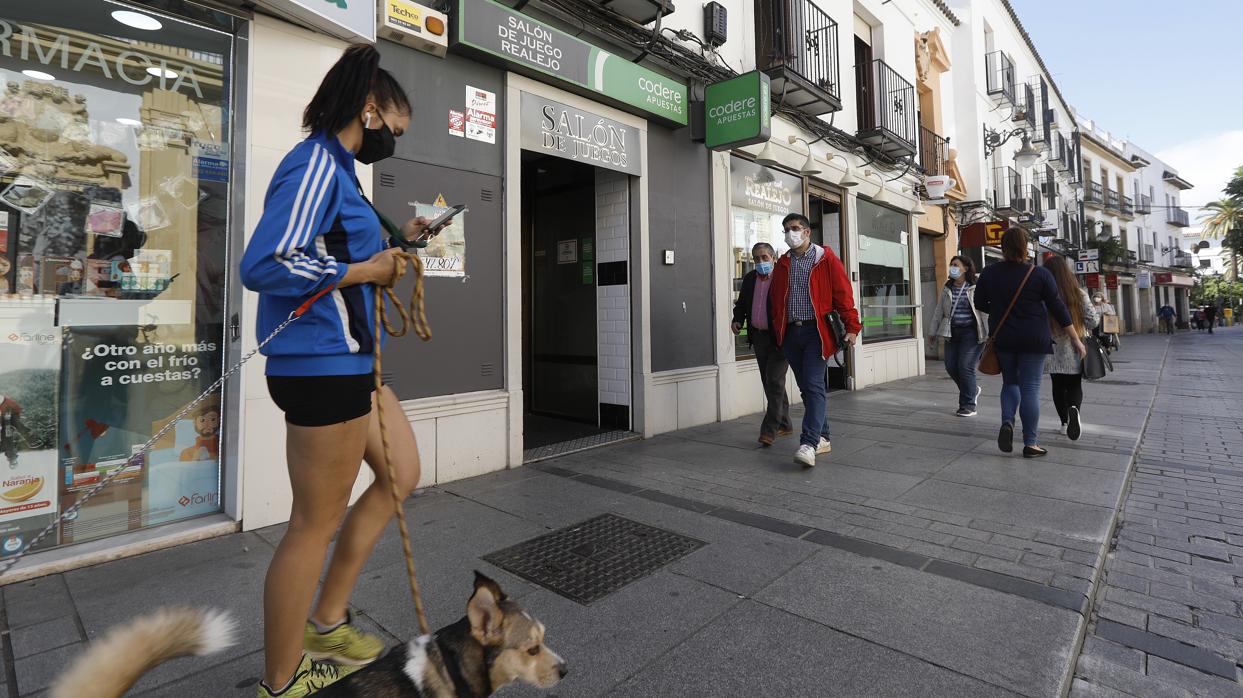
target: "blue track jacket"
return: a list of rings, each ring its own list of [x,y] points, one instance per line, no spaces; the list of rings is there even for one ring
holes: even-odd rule
[[[295,147],[281,162],[267,190],[262,217],[245,251],[240,271],[243,285],[260,294],[257,329],[260,341],[307,299],[323,289],[335,286],[346,274],[349,263],[365,261],[388,246],[376,214],[360,193],[352,155],[334,135],[314,134]],[[372,372],[374,341],[372,330],[374,300],[372,284],[359,284],[335,290],[316,301],[302,318],[291,324],[262,351],[267,359],[266,374],[275,376],[359,375]]]

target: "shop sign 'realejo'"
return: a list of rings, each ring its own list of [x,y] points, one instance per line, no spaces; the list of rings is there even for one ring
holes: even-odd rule
[[[523,91],[521,97],[521,145],[525,149],[634,175],[641,175],[640,129],[616,121]]]
[[[678,125],[687,125],[688,101],[686,85],[680,81],[644,68],[546,24],[490,0],[458,0],[454,46],[475,51],[523,72],[539,73],[604,96],[616,104],[640,110],[647,115]]]
[[[376,40],[377,0],[257,0],[257,4],[276,12],[278,17],[290,17],[298,19],[324,32],[342,39],[351,40],[362,39],[372,43]]]
[[[714,150],[724,150],[767,141],[771,132],[771,114],[770,77],[759,71],[754,71],[706,86],[704,111],[706,132],[705,146]]]

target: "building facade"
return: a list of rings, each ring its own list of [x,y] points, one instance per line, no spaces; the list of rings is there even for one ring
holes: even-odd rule
[[[291,510],[281,414],[268,395],[259,355],[184,418],[173,417],[256,347],[257,296],[242,289],[236,263],[262,212],[264,193],[282,157],[301,139],[300,114],[329,67],[351,41],[373,41],[414,102],[413,123],[391,159],[356,168],[361,186],[379,210],[394,221],[468,207],[423,255],[430,342],[395,340],[384,351],[385,380],[394,388],[418,437],[425,486],[482,474],[585,447],[726,420],[763,409],[763,394],[748,342],[730,331],[731,310],[758,241],[785,252],[780,220],[791,211],[810,217],[815,241],[834,248],[848,270],[864,326],[860,344],[829,365],[832,389],[861,389],[925,372],[925,318],[954,253],[992,261],[996,247],[963,237],[974,223],[997,220],[1026,227],[1051,250],[1081,244],[1077,123],[1009,3],[1002,0],[788,0],[784,2],[630,3],[615,11],[594,2],[323,2],[319,0],[70,0],[73,12],[29,2],[0,12],[0,67],[7,93],[0,105],[0,323],[0,393],[20,406],[31,430],[0,489],[2,550],[12,555],[104,476],[118,481],[57,531],[19,573],[25,576],[228,531],[283,523]]]

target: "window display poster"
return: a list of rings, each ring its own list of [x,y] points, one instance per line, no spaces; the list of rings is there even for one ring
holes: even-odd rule
[[[0,465],[0,557],[11,555],[22,549],[34,535],[53,522],[58,512],[56,444],[57,390],[60,335],[54,324],[54,308],[49,304],[44,308],[0,308]],[[40,543],[40,547],[52,547],[58,542],[53,534]]]
[[[465,223],[468,212],[464,211],[453,218],[449,224],[437,235],[430,240],[428,246],[416,251],[424,263],[424,272],[426,276],[465,277]],[[448,211],[450,207],[442,194],[438,196],[433,204],[412,203],[416,216],[420,216],[433,220]]]
[[[78,519],[64,524],[62,542],[78,542],[216,510],[220,504],[218,492],[220,417],[218,397],[210,397],[174,424],[172,429],[145,454],[139,453],[142,446],[219,376],[218,343],[179,339],[193,336],[192,326],[157,326],[153,332],[139,327],[67,327],[63,335],[60,392],[59,458],[61,507],[70,507],[83,492],[116,469],[122,469],[111,487],[85,505]]]

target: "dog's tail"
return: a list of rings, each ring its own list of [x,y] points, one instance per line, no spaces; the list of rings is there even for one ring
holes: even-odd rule
[[[52,687],[51,698],[79,698],[86,696],[101,698],[119,698],[145,673],[163,662],[180,656],[212,654],[234,643],[235,624],[225,612],[195,608],[170,608],[160,610],[112,630],[104,638],[92,643],[88,651],[76,659],[70,668]]]

